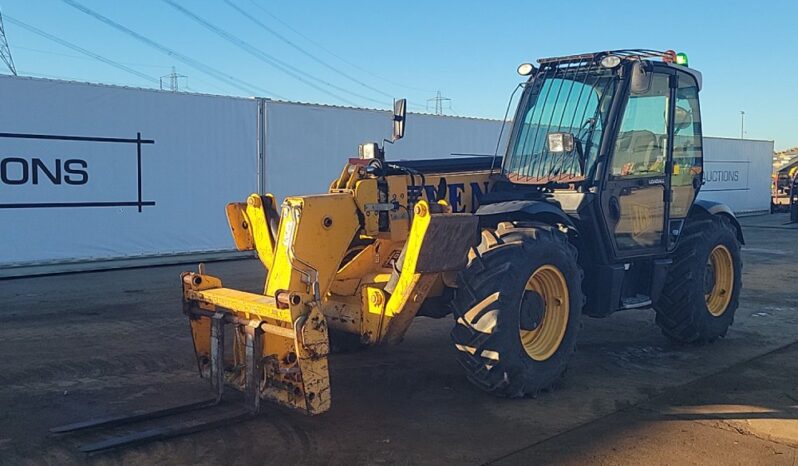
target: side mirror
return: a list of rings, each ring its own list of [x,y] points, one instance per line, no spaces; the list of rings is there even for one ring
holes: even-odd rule
[[[645,60],[634,61],[631,70],[631,79],[630,90],[633,95],[637,95],[644,94],[649,91],[651,84],[653,74],[652,73],[652,67],[650,62]]]
[[[575,143],[573,134],[568,132],[552,132],[547,134],[548,149],[550,153],[571,153],[574,149]]]
[[[676,106],[675,110],[674,121],[674,128],[675,132],[677,132],[688,127],[692,124],[692,112],[689,110],[679,106]]]
[[[392,136],[392,140],[395,141],[403,138],[405,130],[406,110],[406,99],[399,99],[394,102],[393,129]]]

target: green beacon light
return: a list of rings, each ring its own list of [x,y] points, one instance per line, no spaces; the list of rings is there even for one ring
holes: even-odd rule
[[[677,54],[676,55],[676,64],[684,66],[688,66],[688,58],[686,54],[681,52]]]

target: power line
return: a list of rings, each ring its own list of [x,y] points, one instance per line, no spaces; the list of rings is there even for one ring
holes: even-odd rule
[[[184,55],[172,49],[154,41],[116,22],[73,0],[61,0],[66,4],[122,32],[155,49],[178,60],[195,69],[244,92],[250,95],[254,95],[259,92],[282,99],[286,98],[265,89],[224,73],[199,61]]]
[[[222,93],[228,92],[226,90],[220,87],[216,84],[210,81],[207,81],[196,76],[192,76],[192,82],[197,82],[202,84],[208,87],[215,89]],[[187,86],[185,87],[192,92],[201,93]]]
[[[394,81],[376,74],[371,71],[360,66],[350,61],[311,38],[281,19],[253,0],[249,0],[253,5],[278,22],[299,36],[303,38],[323,51],[336,58],[342,62],[360,71],[380,80],[396,86],[402,87],[407,89],[425,93],[431,92],[431,90],[414,87]]]
[[[226,4],[251,21],[280,40],[316,62],[336,73],[358,84],[363,87],[392,99],[396,97],[379,89],[371,86],[360,80],[340,70],[314,55],[296,44],[289,39],[275,31],[240,7],[229,0],[223,0]]]
[[[19,69],[18,71],[20,76],[44,78],[56,80],[77,82],[82,83],[91,82],[95,84],[106,85],[113,85],[124,86],[128,83],[120,82],[103,82],[103,83],[88,81],[83,77],[69,76],[58,74],[51,74]]]
[[[303,71],[269,54],[231,33],[211,23],[171,0],[162,0],[162,1],[212,32],[264,62],[272,66],[294,78],[330,96],[354,106],[358,106],[357,104],[318,85],[313,81],[306,79],[303,75]],[[375,102],[381,105],[387,105],[386,103],[351,91],[323,80],[316,79],[316,81],[329,87],[365,100]]]
[[[85,60],[90,61],[94,58],[72,54],[55,52],[50,50],[46,50],[16,45],[14,49],[21,50],[25,50],[44,54],[57,56],[80,60]],[[174,69],[174,66],[164,65],[157,65],[150,63],[117,62],[125,65],[143,67],[167,69]],[[206,86],[221,92],[226,92],[226,90],[220,87],[215,83],[201,79],[193,75],[191,80],[201,83]],[[184,85],[183,88],[191,92],[202,93],[187,85]],[[29,73],[18,70],[20,73],[34,75],[33,73]],[[73,80],[75,78],[69,77],[65,79]],[[41,75],[44,77],[50,77],[52,76],[47,76]]]
[[[77,78],[73,76],[58,75],[41,73],[32,71],[24,70],[20,69],[19,72],[24,76],[30,76],[50,79],[70,81],[86,81],[83,79]]]
[[[0,10],[0,58],[6,65],[12,74],[15,76],[17,75],[17,71],[11,53],[7,40],[3,23],[3,16]]]
[[[14,18],[6,15],[6,19],[10,22],[35,34],[45,38],[104,63],[139,77],[156,85],[159,81],[155,78],[143,73],[110,59],[90,51],[67,41]]]
[[[73,54],[56,52],[51,50],[46,50],[18,45],[14,45],[16,50],[24,50],[44,54],[69,58],[90,61],[94,58]],[[117,61],[117,63],[130,66],[154,68],[171,69],[171,66],[167,65],[157,65],[149,63],[136,63]]]

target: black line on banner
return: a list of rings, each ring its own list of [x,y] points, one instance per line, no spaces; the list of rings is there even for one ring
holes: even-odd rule
[[[137,201],[110,201],[84,202],[18,203],[0,203],[0,209],[35,208],[60,208],[83,207],[137,207],[138,212],[142,212],[142,206],[154,206],[156,201],[143,201],[142,184],[142,144],[155,144],[153,139],[142,139],[141,132],[137,132],[136,139],[122,138],[75,136],[20,133],[10,133],[0,132],[0,138],[34,139],[45,140],[80,141],[91,142],[124,143],[136,144],[137,150],[137,167],[136,171],[137,185]]]
[[[142,142],[141,138],[141,134],[139,131],[137,134],[137,190],[138,212],[142,212],[142,171],[141,146]]]
[[[138,139],[98,137],[73,136],[36,134],[16,133],[0,133],[0,137],[10,138],[31,139],[56,140],[75,141],[101,142],[120,143],[145,144],[154,144],[156,141],[149,139],[140,139],[140,134]]]
[[[0,209],[29,208],[58,208],[81,207],[134,207],[138,206],[140,211],[141,206],[156,206],[156,201],[122,201],[118,202],[112,201],[110,202],[70,202],[48,203],[0,203]]]
[[[718,189],[701,189],[701,192],[717,192],[736,191],[748,191],[751,189],[749,188],[722,188]]]

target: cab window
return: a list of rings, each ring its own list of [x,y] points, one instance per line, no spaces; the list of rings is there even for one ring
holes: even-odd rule
[[[670,211],[670,218],[686,218],[695,196],[695,187],[702,174],[702,143],[701,122],[698,95],[698,89],[695,79],[685,73],[680,72],[679,76],[674,122],[673,173],[671,179],[673,195]]]
[[[611,168],[611,177],[616,178],[660,176],[664,175],[667,139],[667,115],[669,91],[668,75],[654,74],[648,92],[630,96],[625,108],[618,136],[616,140]]]

